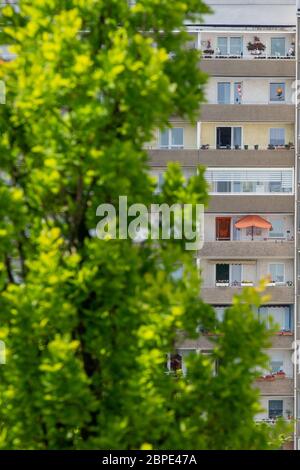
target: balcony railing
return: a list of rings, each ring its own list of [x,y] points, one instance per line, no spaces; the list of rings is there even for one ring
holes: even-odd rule
[[[280,59],[287,60],[295,60],[295,55],[290,54],[282,55],[254,54],[224,54],[226,55],[215,53],[205,53],[202,49],[202,58],[205,59],[232,59],[237,60],[235,59],[246,60],[282,60]]]
[[[230,287],[234,288],[239,287],[245,287],[250,286],[250,287],[255,285],[255,281],[217,281],[216,279],[215,283],[215,287]],[[267,284],[268,287],[293,287],[294,285],[293,281],[277,282],[274,281]]]
[[[170,151],[174,152],[178,151],[189,150],[197,150],[214,151],[218,150],[223,151],[231,150],[248,151],[246,150],[264,151],[268,150],[276,152],[276,151],[289,150],[294,150],[294,144],[287,144],[279,146],[274,146],[270,144],[266,146],[261,146],[253,144],[248,145],[246,144],[242,146],[235,146],[219,147],[213,146],[209,144],[202,144],[200,148],[197,148],[195,144],[195,146],[191,146],[169,147],[162,147],[158,144],[146,144],[144,147],[145,150],[151,150]]]

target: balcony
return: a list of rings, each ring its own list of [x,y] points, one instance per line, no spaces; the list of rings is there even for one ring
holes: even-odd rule
[[[259,389],[261,395],[272,396],[293,396],[293,379],[286,377],[277,379],[275,375],[272,379],[270,375],[270,378],[262,378],[255,381],[255,387]]]
[[[199,251],[200,258],[217,259],[223,258],[224,259],[229,258],[233,259],[266,258],[293,258],[294,254],[294,245],[293,241],[281,240],[268,240],[270,239],[262,241],[253,241],[249,240],[245,241],[219,241],[205,242],[203,248]]]
[[[249,105],[244,104],[236,105],[204,104],[201,108],[201,112],[200,117],[202,122],[256,122],[270,122],[291,123],[295,121],[295,108],[293,104],[267,104],[261,105],[257,104]]]
[[[229,194],[227,195],[222,194],[218,195],[215,194],[210,197],[209,204],[207,211],[209,213],[228,213],[229,208],[231,213],[255,213],[259,214],[264,213],[287,213],[292,214],[294,211],[294,196],[285,194],[281,195],[248,195],[245,193],[238,196]]]
[[[200,63],[200,68],[211,76],[224,77],[268,77],[273,78],[277,77],[284,78],[294,78],[296,74],[296,63],[295,58],[281,58],[277,60],[271,59],[259,59],[251,57],[244,57],[243,59],[234,57],[218,58],[212,56],[209,58],[203,58]]]
[[[271,150],[261,149],[257,150],[251,149],[246,150],[242,149],[234,150],[230,149],[226,150],[222,149],[179,149],[175,150],[155,149],[153,148],[148,150],[151,167],[164,167],[170,162],[178,162],[184,167],[202,165],[210,166],[239,167],[290,167],[294,166],[294,149],[281,149]]]
[[[214,304],[226,305],[232,303],[232,297],[235,295],[241,294],[243,287],[235,287],[228,286],[224,287],[203,287],[200,294],[205,303]],[[273,287],[267,287],[265,294],[269,296],[271,299],[267,304],[273,303],[285,305],[286,304],[292,304],[294,301],[294,288],[287,286],[277,286]]]

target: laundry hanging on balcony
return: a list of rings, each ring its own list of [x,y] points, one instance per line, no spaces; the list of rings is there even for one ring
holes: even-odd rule
[[[250,226],[252,229],[252,239],[253,241],[254,232],[254,228],[258,228],[271,230],[272,228],[272,224],[258,215],[250,215],[242,218],[234,224],[237,229],[249,228]]]

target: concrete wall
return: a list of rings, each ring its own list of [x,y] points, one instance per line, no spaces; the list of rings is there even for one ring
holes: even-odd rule
[[[206,24],[221,25],[229,24],[228,25],[238,24],[251,25],[291,25],[295,23],[296,0],[232,0],[228,1],[220,0],[207,0],[206,3],[210,5],[214,13],[205,17]],[[259,8],[260,14],[257,14],[257,9]]]

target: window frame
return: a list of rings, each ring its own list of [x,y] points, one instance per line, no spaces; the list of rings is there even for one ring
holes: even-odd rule
[[[286,141],[286,128],[284,127],[272,127],[274,128],[269,128],[269,144],[274,146],[277,147],[284,146]],[[276,144],[271,142],[271,132],[275,130],[283,130],[284,132],[284,143],[282,144]]]
[[[271,81],[269,84],[269,102],[270,104],[275,103],[286,103],[286,83],[285,81],[281,82],[277,82]],[[271,89],[272,85],[274,85],[278,87],[283,85],[283,93],[284,97],[283,99],[273,100],[271,94],[272,96]]]
[[[284,401],[281,399],[282,400],[274,399],[270,400],[268,400],[268,415],[269,419],[275,419],[279,417],[283,417],[284,415]],[[281,402],[282,404],[282,414],[276,414],[271,416],[271,412],[270,414],[271,409],[270,404],[272,402]],[[276,412],[276,409],[275,410]]]
[[[272,262],[268,264],[268,273],[270,276],[272,275],[271,270],[271,266],[283,266],[283,281],[276,281],[272,279],[271,278],[271,282],[275,282],[277,285],[281,285],[285,284],[286,280],[286,274],[285,263],[279,262]],[[277,273],[276,274],[277,276]]]
[[[174,127],[159,131],[159,149],[163,150],[167,149],[168,150],[185,149],[184,131],[184,127],[180,127],[176,126],[177,127]],[[173,142],[173,137],[172,133],[174,130],[178,130],[178,129],[182,130],[182,145],[173,145],[172,140]],[[164,133],[167,133],[168,137],[168,144],[166,145],[162,145],[161,142],[161,138]]]
[[[221,126],[215,126],[215,148],[225,149],[227,147],[218,147],[218,134],[217,136],[218,131],[216,130],[224,128],[230,128],[231,130],[231,149],[234,149],[234,128],[240,128],[241,130],[241,143],[240,147],[242,148],[243,147],[244,135],[244,130],[243,126],[237,126],[223,125]]]
[[[285,37],[281,36],[276,36],[278,37],[271,37],[270,42],[270,56],[273,57],[286,57],[286,42],[287,42]],[[279,40],[277,39],[284,40],[284,55],[279,55],[279,56],[272,53],[272,41],[275,40]]]

